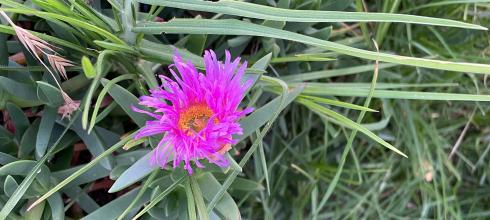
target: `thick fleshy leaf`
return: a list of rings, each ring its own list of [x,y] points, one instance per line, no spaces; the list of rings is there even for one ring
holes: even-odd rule
[[[55,122],[57,114],[57,108],[46,106],[43,112],[43,116],[40,121],[39,128],[37,132],[35,145],[36,153],[37,157],[42,157],[46,151],[47,148],[49,143]]]
[[[243,129],[243,134],[236,137],[238,140],[242,140],[250,135],[270,120],[274,116],[270,113],[273,112],[278,108],[281,103],[281,97],[278,97],[256,110],[251,114],[240,121],[240,123]],[[291,92],[287,94],[286,100],[283,106],[287,106],[301,93],[304,87],[300,86]]]
[[[22,136],[30,124],[29,121],[22,110],[16,105],[12,103],[7,103],[7,109],[9,113],[9,115],[13,122],[15,127],[15,136],[17,140],[20,140]]]
[[[6,196],[10,197],[15,191],[19,185],[18,184],[14,178],[10,175],[8,175],[5,180],[4,184],[3,185],[3,190]]]
[[[104,206],[91,213],[83,218],[81,220],[90,220],[111,219],[116,219],[126,208],[131,203],[138,192],[140,188],[138,187],[112,201]],[[146,191],[134,207],[134,209],[139,209],[142,205],[150,200],[151,191]]]
[[[63,104],[64,100],[61,94],[60,90],[50,84],[47,83],[42,81],[37,81],[37,90],[39,99],[45,102],[51,106],[56,107]]]
[[[64,207],[63,201],[61,196],[59,193],[55,193],[55,194],[47,199],[48,203],[50,207],[51,212],[51,216],[53,220],[62,220],[65,218]]]
[[[9,78],[2,76],[0,76],[0,88],[6,91],[10,94],[23,101],[29,102],[33,102],[33,104],[40,104],[36,91],[36,86],[37,85],[18,82]]]
[[[134,106],[139,108],[144,109],[144,108],[138,105],[139,99],[130,92],[122,87],[118,85],[115,85],[110,88],[108,92],[114,100],[128,115],[138,126],[142,127],[144,126],[146,121],[150,120],[150,117],[144,114],[138,113],[132,110],[130,106]],[[109,81],[106,79],[101,79],[101,83],[105,86]]]
[[[39,131],[40,119],[36,119],[28,128],[22,137],[20,143],[19,153],[19,157],[22,158],[26,157],[35,149],[36,145],[36,135]]]
[[[158,169],[158,166],[150,165],[150,160],[152,152],[148,152],[145,156],[142,157],[126,170],[123,172],[109,190],[109,193],[117,192],[137,182],[145,177],[150,174],[153,170]]]
[[[86,130],[84,130],[82,126],[81,119],[77,118],[75,123],[73,124],[72,129],[83,141],[87,148],[91,153],[94,157],[96,157],[103,153],[106,149],[106,147],[110,146],[110,143],[105,143],[96,131],[89,134],[88,134]],[[106,169],[111,170],[113,165],[112,158],[110,158],[112,157],[102,158],[101,163]]]

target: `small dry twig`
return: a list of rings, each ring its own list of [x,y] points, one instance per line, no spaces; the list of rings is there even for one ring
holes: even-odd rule
[[[457,151],[463,140],[470,126],[477,109],[475,108],[471,114],[461,133],[456,142],[453,146],[451,151],[448,157],[448,160],[452,160],[452,158]]]

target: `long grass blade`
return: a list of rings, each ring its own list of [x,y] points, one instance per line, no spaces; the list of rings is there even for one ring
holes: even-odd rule
[[[168,22],[163,23],[153,22],[146,22],[137,24],[133,31],[149,34],[158,34],[162,33],[177,34],[206,34],[229,35],[239,35],[268,37],[293,41],[298,42],[317,47],[323,48],[350,56],[383,62],[394,63],[412,66],[429,68],[453,71],[489,74],[490,65],[486,64],[471,63],[446,61],[402,56],[384,53],[380,53],[359,49],[333,42],[327,41],[304,35],[284,30],[277,29],[242,21],[230,19],[215,20],[205,19],[173,19]]]
[[[377,13],[355,12],[328,11],[308,10],[298,10],[286,9],[255,4],[247,2],[230,0],[221,0],[216,2],[196,0],[136,0],[139,2],[147,4],[165,6],[192,10],[226,14],[259,19],[296,22],[385,22],[394,22],[443,26],[487,30],[487,28],[478,25],[445,19],[427,17],[411,15],[390,13]]]

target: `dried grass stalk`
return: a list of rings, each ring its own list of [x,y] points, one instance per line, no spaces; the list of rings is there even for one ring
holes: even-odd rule
[[[53,70],[62,76],[66,81],[67,77],[66,72],[66,67],[73,66],[72,62],[60,56],[56,55],[56,49],[60,49],[32,34],[26,30],[14,24],[13,22],[4,11],[0,10],[0,14],[13,28],[16,34],[18,39],[31,55],[35,57],[48,71],[54,79],[60,91],[65,102],[64,106],[59,106],[58,113],[62,114],[62,118],[69,116],[79,108],[80,102],[72,99],[64,92],[53,71]],[[50,69],[41,58],[40,55],[44,54],[47,58],[51,68]]]

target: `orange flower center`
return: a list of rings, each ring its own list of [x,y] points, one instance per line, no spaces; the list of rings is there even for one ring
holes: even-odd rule
[[[190,106],[182,112],[180,113],[179,118],[179,128],[186,132],[192,130],[196,132],[200,132],[207,124],[209,119],[215,113],[204,103],[197,103],[199,104],[194,104]],[[215,118],[215,123],[219,122]]]

